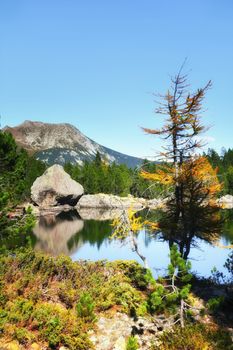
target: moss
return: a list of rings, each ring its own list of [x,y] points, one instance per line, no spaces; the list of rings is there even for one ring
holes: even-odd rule
[[[0,334],[4,329],[6,322],[7,324],[8,316],[8,312],[4,309],[0,308]]]

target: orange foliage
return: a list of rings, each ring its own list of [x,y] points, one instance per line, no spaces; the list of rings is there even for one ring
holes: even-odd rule
[[[174,181],[173,170],[168,168],[170,170],[164,171],[166,170],[159,169],[154,173],[150,173],[145,171],[141,171],[140,175],[144,178],[150,180],[161,183],[161,184],[166,185],[170,185],[174,183]]]
[[[222,185],[219,181],[217,175],[217,169],[213,169],[207,158],[203,156],[191,159],[190,159],[185,162],[179,167],[177,176],[174,167],[169,166],[161,168],[158,168],[156,172],[150,173],[145,171],[141,171],[141,176],[146,179],[154,181],[166,186],[171,185],[175,186],[177,182],[181,185],[183,185],[186,189],[196,191],[200,195],[204,196],[213,197],[222,190]]]
[[[219,181],[217,175],[217,169],[213,169],[213,168],[206,157],[202,156],[195,159],[191,159],[186,162],[182,165],[180,177],[179,182],[183,183],[187,182],[188,184],[191,182],[190,187],[193,183],[197,189],[198,188],[199,192],[206,195],[210,197],[214,196],[222,190],[222,185]]]

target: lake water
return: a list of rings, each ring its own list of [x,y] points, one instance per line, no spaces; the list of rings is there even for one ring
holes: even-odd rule
[[[82,216],[86,219],[81,219],[77,212],[60,213],[58,216],[46,216],[40,218],[33,230],[34,240],[34,249],[42,251],[54,255],[64,254],[69,256],[75,261],[81,259],[94,261],[103,259],[112,260],[124,259],[129,260],[136,260],[141,264],[141,260],[131,247],[130,242],[126,241],[122,242],[111,238],[112,229],[111,220],[107,220],[111,217],[111,212],[90,212],[86,211]],[[225,223],[222,234],[218,241],[213,244],[207,242],[199,238],[195,239],[188,257],[192,264],[192,271],[197,273],[198,275],[207,277],[211,275],[211,270],[215,267],[226,275],[227,271],[223,266],[232,249],[224,247],[232,243],[233,239],[233,220],[229,219]],[[144,229],[138,233],[137,238],[139,249],[147,258],[149,265],[155,276],[166,273],[166,268],[169,263],[169,246],[168,242],[164,240],[162,235],[154,235]]]

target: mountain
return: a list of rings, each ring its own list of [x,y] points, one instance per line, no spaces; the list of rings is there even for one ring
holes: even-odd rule
[[[125,164],[129,167],[134,168],[142,163],[142,159],[126,155],[103,146],[92,140],[80,132],[77,128],[70,124],[56,124],[28,121],[25,122],[15,127],[6,126],[3,130],[11,133],[15,139],[18,145],[26,149],[30,154],[34,154],[36,158],[41,160],[51,165],[56,163],[63,165],[68,162],[73,164],[77,163],[81,165],[86,160],[90,161],[94,159],[97,152],[99,152],[103,160],[111,163],[115,161],[118,164]]]

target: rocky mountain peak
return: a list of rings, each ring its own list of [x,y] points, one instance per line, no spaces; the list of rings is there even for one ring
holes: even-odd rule
[[[141,163],[141,159],[129,156],[123,154],[112,150],[100,145],[83,134],[73,125],[66,123],[55,124],[36,121],[25,120],[23,123],[15,127],[5,127],[4,130],[11,133],[19,145],[27,150],[30,154],[35,154],[37,158],[50,164],[51,165],[57,163],[63,165],[67,162],[83,164],[81,163],[85,160],[93,160],[97,152],[99,152],[104,160],[108,162],[124,163],[131,167],[134,167]]]

